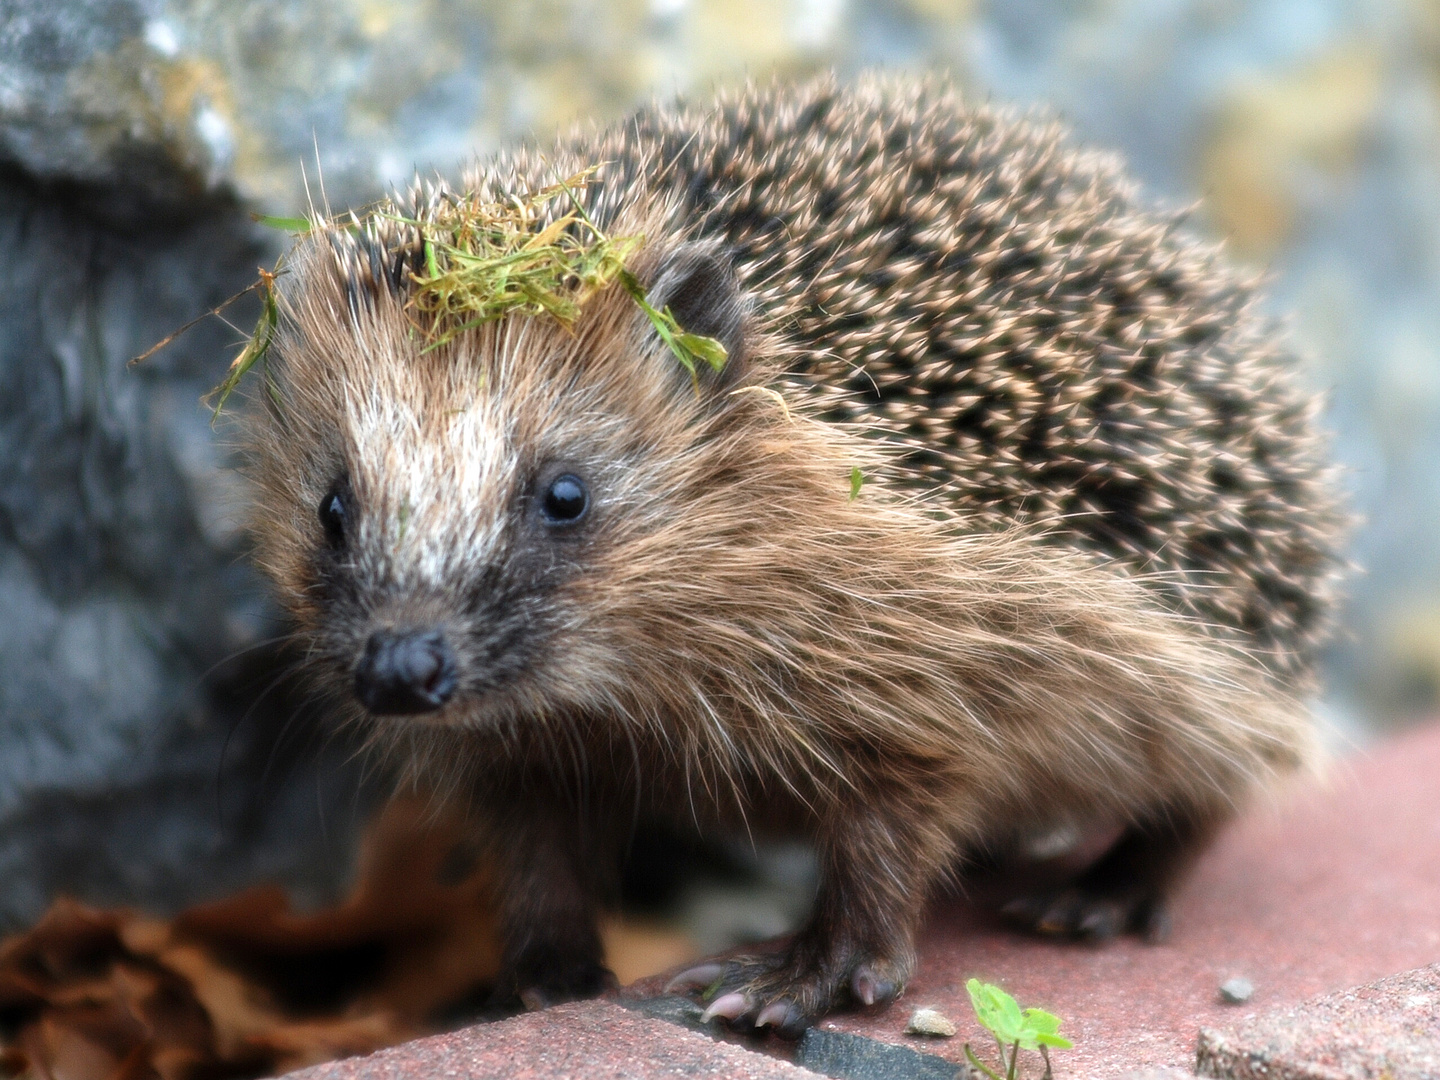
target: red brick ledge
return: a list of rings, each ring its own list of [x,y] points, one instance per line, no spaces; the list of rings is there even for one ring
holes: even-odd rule
[[[551,1008],[416,1041],[367,1055],[324,1064],[290,1074],[289,1080],[532,1080],[663,1080],[713,1077],[728,1080],[816,1080],[817,1073],[622,1007],[610,1001],[594,1000]]]
[[[1440,1080],[1440,963],[1384,979],[1368,985],[1315,999],[1294,1009],[1280,1010],[1255,1018],[1230,1031],[1201,1030],[1197,1055],[1197,1070],[1201,1076],[1241,1080]]]

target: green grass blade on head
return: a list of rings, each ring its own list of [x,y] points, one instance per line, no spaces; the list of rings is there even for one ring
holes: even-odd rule
[[[215,400],[212,416],[212,423],[218,420],[225,402],[249,370],[266,359],[278,324],[278,307],[274,285],[279,270],[275,272],[260,270],[260,280],[256,283],[263,296],[262,311],[255,329],[240,353],[232,362],[225,379],[211,394]]]

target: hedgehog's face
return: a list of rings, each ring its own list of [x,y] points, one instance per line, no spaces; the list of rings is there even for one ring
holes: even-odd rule
[[[518,318],[487,326],[426,354],[396,296],[384,289],[349,295],[301,258],[272,363],[277,392],[255,443],[260,494],[256,531],[263,559],[310,640],[309,653],[333,692],[373,716],[415,715],[452,725],[485,726],[552,711],[602,706],[622,647],[609,620],[617,575],[685,500],[675,486],[703,482],[683,462],[744,362],[746,314],[728,268],[709,251],[686,245],[650,263],[651,300],[670,307],[684,328],[720,339],[731,355],[727,370],[696,388],[634,302],[618,288],[591,300],[573,331],[543,319]]]

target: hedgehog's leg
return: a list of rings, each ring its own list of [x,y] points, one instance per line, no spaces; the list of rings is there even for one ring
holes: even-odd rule
[[[528,791],[526,800],[495,816],[495,835],[500,861],[500,928],[503,948],[501,976],[497,982],[495,1000],[499,1004],[521,1002],[528,1010],[593,996],[615,985],[615,977],[603,963],[603,948],[597,926],[597,883],[585,867],[594,860],[582,858],[584,843],[574,814],[544,803]]]
[[[1166,902],[1170,891],[1202,851],[1228,815],[1220,810],[1190,810],[1156,814],[1146,821],[1130,826],[1107,852],[1068,885],[1023,896],[1006,904],[1001,913],[1019,925],[1045,934],[1105,940],[1127,930],[1157,943],[1168,936],[1170,923]]]
[[[854,807],[831,815],[841,830],[821,840],[821,882],[811,919],[783,952],[768,956],[748,956],[702,965],[676,977],[668,989],[707,989],[707,1017],[720,1016],[741,1027],[771,1027],[786,1037],[797,1037],[809,1024],[838,1007],[853,1003],[868,1006],[888,1004],[902,991],[915,965],[914,937],[924,899],[944,859],[948,845],[939,832],[915,829],[919,816],[907,822],[877,814],[872,807]]]

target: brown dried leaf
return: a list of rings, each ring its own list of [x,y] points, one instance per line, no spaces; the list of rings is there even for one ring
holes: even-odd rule
[[[126,911],[98,911],[62,897],[30,931],[0,943],[0,1008],[19,1022],[0,1063],[10,1075],[30,1074],[40,1080],[194,1080],[265,1075],[371,1050],[438,1029],[438,1016],[480,996],[496,974],[499,958],[490,880],[479,863],[453,874],[456,853],[469,835],[459,820],[434,820],[421,803],[400,801],[379,816],[368,832],[355,891],[338,907],[309,914],[294,912],[282,889],[260,888],[188,910],[168,923]]]
[[[420,799],[393,802],[370,826],[361,854],[356,887],[344,903],[313,913],[295,912],[281,888],[261,887],[187,910],[169,922],[126,910],[98,911],[62,897],[31,930],[0,943],[0,1009],[16,1032],[0,1052],[0,1072],[43,1080],[232,1080],[269,1075],[369,1051],[443,1029],[484,1000],[500,966],[494,894],[486,864],[468,846],[472,833],[459,817],[439,818]],[[603,926],[609,962],[626,982],[684,961],[695,955],[689,940],[663,928],[610,920]]]

